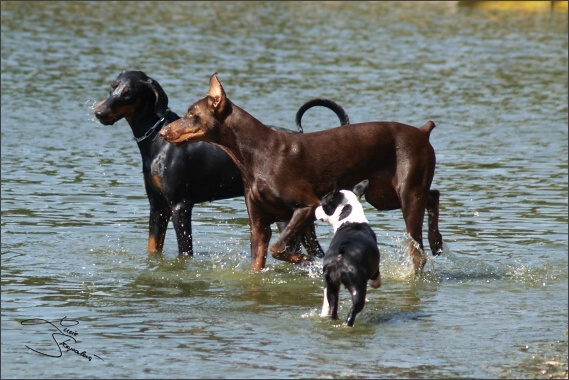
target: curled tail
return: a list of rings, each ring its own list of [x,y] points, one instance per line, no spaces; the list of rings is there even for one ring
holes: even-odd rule
[[[348,116],[342,107],[335,102],[331,100],[324,98],[316,98],[307,102],[299,108],[296,115],[296,119],[295,119],[298,130],[302,133],[303,129],[301,124],[301,120],[304,113],[311,108],[317,106],[322,106],[331,109],[338,117],[342,126],[350,123]]]
[[[431,132],[435,127],[436,126],[434,122],[429,120],[423,125],[419,128],[419,129],[427,135],[427,137],[429,137]]]

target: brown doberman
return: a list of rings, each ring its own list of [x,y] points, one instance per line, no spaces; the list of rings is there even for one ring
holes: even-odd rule
[[[193,252],[191,219],[193,206],[197,203],[242,196],[244,192],[240,171],[227,154],[219,148],[204,142],[200,142],[180,147],[165,142],[157,133],[166,124],[179,119],[179,116],[168,108],[168,97],[158,82],[141,71],[130,70],[120,73],[111,85],[108,98],[95,106],[94,114],[102,124],[111,125],[125,118],[131,128],[141,154],[144,183],[150,205],[148,251],[155,252],[162,251],[169,220],[172,219],[177,238],[179,255],[191,256]],[[323,252],[317,240],[313,225],[311,225],[291,244],[289,249],[297,254],[290,256],[291,260],[301,261],[308,258],[301,254],[300,240],[310,256],[323,256]],[[349,124],[349,119],[342,107],[328,99],[313,99],[301,106],[296,116],[298,132],[302,132],[300,120],[305,111],[314,106],[321,106],[331,109],[338,117],[342,124]],[[297,132],[274,126],[272,128],[292,133]],[[281,231],[287,222],[278,222],[278,227]]]
[[[198,141],[207,141],[224,149],[242,171],[246,203],[250,219],[252,266],[253,271],[260,271],[265,265],[268,245],[271,237],[270,223],[280,220],[291,221],[271,246],[271,253],[276,259],[286,255],[285,247],[307,224],[314,221],[314,210],[320,203],[320,198],[335,188],[350,189],[363,180],[369,179],[369,186],[366,192],[366,200],[378,210],[402,209],[409,240],[409,248],[416,272],[420,272],[427,261],[423,251],[422,231],[425,209],[429,211],[428,236],[432,252],[436,255],[442,252],[442,237],[438,229],[438,215],[439,191],[430,189],[434,174],[436,161],[434,150],[429,141],[429,136],[435,125],[431,120],[419,128],[397,122],[368,122],[337,127],[322,131],[302,134],[285,133],[271,129],[229,100],[215,73],[211,78],[208,95],[190,106],[185,116],[163,128],[160,134],[166,141],[180,145]]]

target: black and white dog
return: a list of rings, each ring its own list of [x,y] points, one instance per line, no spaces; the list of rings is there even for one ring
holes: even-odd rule
[[[377,244],[376,235],[370,227],[364,214],[360,199],[367,189],[369,181],[365,180],[355,186],[352,192],[347,190],[333,191],[324,196],[321,200],[321,205],[316,208],[315,213],[316,219],[327,221],[334,229],[335,234],[325,255],[323,262],[323,271],[325,282],[324,297],[321,318],[330,315],[330,309],[332,309],[331,319],[338,319],[337,311],[340,287],[342,283],[350,292],[352,297],[352,306],[346,320],[347,326],[353,326],[356,316],[364,308],[368,279],[372,288],[378,288],[381,284],[379,268],[380,254]]]

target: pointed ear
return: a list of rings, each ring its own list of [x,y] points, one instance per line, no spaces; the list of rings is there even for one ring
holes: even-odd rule
[[[224,102],[226,96],[223,88],[217,77],[217,72],[212,75],[210,79],[210,86],[208,96],[212,98],[212,105],[214,108],[218,108],[220,104]]]
[[[366,179],[357,184],[353,189],[353,193],[359,198],[363,197],[362,196],[366,191],[369,185],[369,180]]]

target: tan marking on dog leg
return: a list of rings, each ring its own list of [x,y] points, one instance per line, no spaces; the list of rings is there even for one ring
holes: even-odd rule
[[[152,181],[156,188],[158,188],[162,193],[162,184],[159,175],[156,174],[152,176]]]
[[[158,251],[157,247],[157,243],[154,237],[155,236],[150,235],[148,241],[148,245],[147,250],[150,254],[154,253]]]

